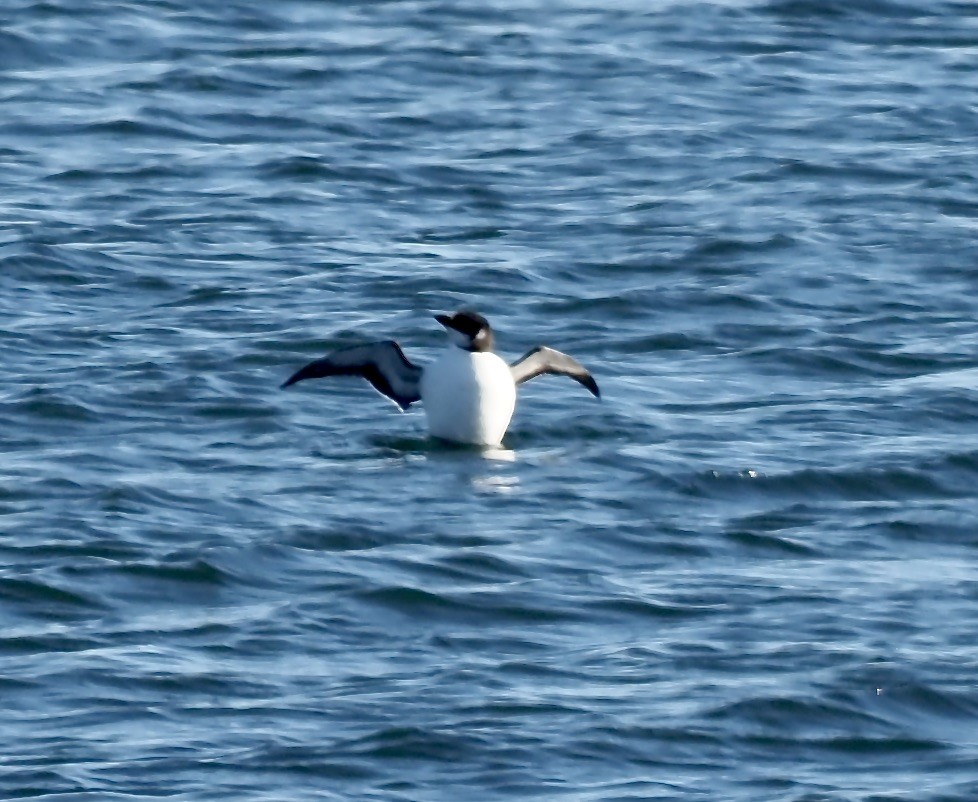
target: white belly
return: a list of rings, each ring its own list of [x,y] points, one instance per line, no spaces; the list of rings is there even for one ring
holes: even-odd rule
[[[509,366],[498,356],[489,352],[473,353],[451,346],[434,363],[425,367],[421,380],[421,396],[431,435],[459,442],[492,446],[499,445],[508,427],[515,407],[516,389]]]

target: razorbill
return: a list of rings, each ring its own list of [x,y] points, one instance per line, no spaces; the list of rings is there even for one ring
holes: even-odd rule
[[[435,315],[435,319],[447,329],[450,343],[435,361],[423,368],[410,363],[396,341],[383,341],[340,349],[301,368],[282,384],[283,388],[306,379],[334,376],[360,376],[405,410],[414,402],[423,401],[430,434],[443,439],[485,446],[499,446],[514,413],[517,385],[544,374],[564,375],[576,380],[598,398],[600,391],[593,377],[581,364],[567,354],[539,345],[509,366],[493,350],[493,332],[487,320],[481,314],[466,310],[450,315]]]

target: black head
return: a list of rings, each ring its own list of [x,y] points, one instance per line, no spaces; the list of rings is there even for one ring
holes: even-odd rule
[[[435,319],[449,330],[456,345],[472,352],[492,351],[493,346],[493,336],[491,328],[485,317],[473,311],[463,310],[450,316],[441,314],[435,315]]]

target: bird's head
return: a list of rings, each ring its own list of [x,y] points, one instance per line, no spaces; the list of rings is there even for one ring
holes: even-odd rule
[[[493,335],[491,327],[485,317],[473,311],[467,310],[461,310],[452,315],[438,314],[434,318],[446,328],[453,344],[463,349],[474,352],[491,351],[493,347]]]

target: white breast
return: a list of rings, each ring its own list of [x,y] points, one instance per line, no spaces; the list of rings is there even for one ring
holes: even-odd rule
[[[434,363],[425,367],[421,380],[421,396],[430,432],[435,436],[459,442],[493,446],[499,445],[511,419],[515,406],[516,390],[509,366],[498,356],[489,352],[472,353],[456,347],[449,347]]]

